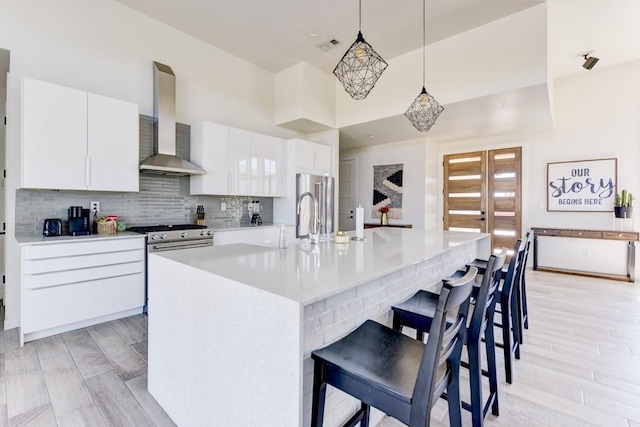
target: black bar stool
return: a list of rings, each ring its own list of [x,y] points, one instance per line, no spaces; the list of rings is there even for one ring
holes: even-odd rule
[[[496,362],[495,355],[495,343],[493,327],[493,320],[498,288],[506,255],[503,253],[498,256],[491,256],[488,261],[480,286],[474,289],[475,299],[473,306],[473,313],[468,324],[466,341],[469,363],[463,363],[470,371],[471,404],[462,401],[463,408],[472,412],[473,426],[482,426],[490,408],[494,415],[499,415]],[[411,327],[416,330],[419,337],[423,336],[423,332],[430,330],[435,314],[439,295],[424,291],[419,291],[413,297],[399,305],[392,307],[393,313],[393,325],[395,330],[401,331],[403,326]],[[489,379],[489,394],[485,403],[482,397],[482,388],[481,343],[484,335],[488,369],[484,373]]]
[[[411,427],[422,427],[429,426],[432,407],[443,392],[447,390],[450,426],[461,426],[461,407],[459,389],[459,376],[460,358],[465,336],[470,297],[477,269],[470,269],[465,276],[457,280],[444,282],[426,345],[376,322],[368,320],[347,336],[324,348],[313,352],[314,368],[312,427],[321,427],[323,422],[326,388],[327,383],[361,400],[361,408],[344,426],[353,426],[360,422],[361,427],[369,427],[370,405],[377,408]],[[447,328],[447,316],[457,309],[457,316]]]
[[[500,314],[500,323],[493,323],[502,329],[502,343],[496,343],[496,346],[503,348],[505,365],[505,371],[506,381],[511,384],[513,375],[513,358],[520,359],[520,333],[518,319],[518,304],[517,295],[514,291],[519,277],[519,272],[524,256],[524,250],[527,245],[518,239],[514,247],[514,252],[508,267],[507,274],[502,282],[502,286],[499,290],[499,297],[497,301],[496,313]]]
[[[517,308],[518,320],[517,324],[519,329],[519,344],[522,345],[524,340],[524,329],[529,329],[528,316],[528,312],[526,290],[526,267],[530,248],[533,237],[533,232],[527,232],[523,241],[525,244],[525,251],[521,269],[518,272],[518,276],[515,287],[517,301]],[[466,266],[468,267],[476,267],[478,270],[478,274],[484,274],[487,262],[486,260],[476,259]],[[502,276],[506,275],[506,271],[504,271]]]

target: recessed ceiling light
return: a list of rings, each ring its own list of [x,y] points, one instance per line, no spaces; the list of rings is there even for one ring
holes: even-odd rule
[[[368,135],[368,138],[374,138],[377,136],[375,135]]]
[[[316,37],[320,36],[321,32],[317,29],[315,28],[311,28],[307,30],[307,32],[308,36],[312,37]]]

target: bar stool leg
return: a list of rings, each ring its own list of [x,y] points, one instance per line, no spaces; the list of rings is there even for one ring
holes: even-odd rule
[[[482,374],[481,359],[477,342],[468,343],[469,370],[471,391],[471,403],[472,425],[475,427],[481,427],[483,424],[483,410],[482,387]]]
[[[504,354],[505,370],[505,374],[507,383],[512,384],[512,371],[513,359],[511,339],[511,320],[508,313],[503,309],[501,314],[502,330],[502,339]]]
[[[313,387],[312,408],[311,427],[322,427],[323,423],[324,410],[327,384],[323,380],[324,373],[323,364],[316,361],[314,364],[314,378]]]
[[[489,386],[490,394],[493,395],[492,414],[499,415],[498,388],[497,374],[494,331],[493,328],[488,328],[485,332],[485,342],[487,358],[488,372]]]
[[[462,416],[461,412],[462,410],[460,396],[460,385],[459,381],[460,367],[460,363],[452,363],[452,377],[454,379],[447,387],[447,397],[449,413],[449,422],[451,427],[461,427],[462,423]]]

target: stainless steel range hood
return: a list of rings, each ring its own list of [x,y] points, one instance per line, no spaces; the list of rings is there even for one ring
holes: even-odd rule
[[[176,156],[176,142],[175,89],[175,75],[169,66],[154,62],[154,154],[140,163],[140,172],[143,173],[180,176],[201,175],[207,173],[199,167]]]

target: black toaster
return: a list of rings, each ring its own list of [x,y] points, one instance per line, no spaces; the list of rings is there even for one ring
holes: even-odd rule
[[[44,219],[43,236],[58,236],[62,235],[62,220],[55,218],[53,219]]]

